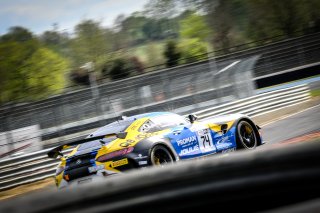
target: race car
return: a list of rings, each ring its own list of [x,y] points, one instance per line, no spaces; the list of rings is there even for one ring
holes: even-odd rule
[[[124,117],[98,129],[84,139],[70,142],[52,149],[48,153],[49,158],[60,158],[61,161],[56,170],[55,179],[58,188],[63,188],[69,186],[73,186],[105,177],[116,174],[120,174],[133,169],[166,164],[188,159],[197,158],[205,156],[233,151],[240,149],[254,149],[258,146],[263,144],[262,138],[259,131],[260,127],[255,124],[248,116],[241,114],[233,114],[214,117],[208,120],[198,121],[196,116],[192,114],[185,117],[171,112],[153,112],[128,117]],[[62,150],[71,148],[75,148],[68,155],[64,156]]]

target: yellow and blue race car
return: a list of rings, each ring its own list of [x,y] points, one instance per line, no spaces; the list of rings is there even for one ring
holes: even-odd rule
[[[186,117],[170,112],[153,112],[129,117],[125,117],[100,128],[82,140],[75,141],[56,147],[48,152],[49,158],[55,158],[60,157],[61,161],[57,168],[55,178],[57,187],[62,188],[67,186],[76,185],[115,174],[118,174],[132,169],[175,162],[180,160],[189,159],[210,155],[218,153],[223,153],[240,149],[254,149],[263,143],[259,130],[260,128],[247,116],[240,114],[233,114],[214,117],[210,119],[198,122],[196,116],[191,114]],[[66,149],[76,146],[67,156],[63,156],[62,150]]]

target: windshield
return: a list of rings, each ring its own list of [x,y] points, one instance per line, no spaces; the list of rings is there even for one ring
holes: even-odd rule
[[[120,121],[116,121],[109,124],[100,128],[93,133],[88,136],[91,137],[92,137],[100,135],[123,132],[135,121],[133,120],[118,120]]]
[[[96,141],[86,142],[88,143],[81,144],[77,150],[78,151],[82,151],[88,149],[92,149],[101,147],[101,143],[97,140]]]

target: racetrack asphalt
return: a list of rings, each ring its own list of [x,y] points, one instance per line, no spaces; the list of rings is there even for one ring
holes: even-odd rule
[[[265,125],[262,131],[263,135],[263,139],[269,144],[280,143],[298,137],[312,133],[320,132],[320,104],[315,106],[297,112],[291,115],[287,116],[282,119],[276,121]]]

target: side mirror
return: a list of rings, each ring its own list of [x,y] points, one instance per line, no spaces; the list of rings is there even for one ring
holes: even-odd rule
[[[192,114],[191,114],[187,116],[189,117],[188,118],[190,122],[191,123],[195,123],[193,122],[197,120],[197,116],[196,116]]]
[[[52,150],[47,153],[47,154],[49,158],[51,158],[55,159],[63,157],[63,153],[60,151],[56,150]]]
[[[226,124],[222,124],[221,127],[221,132],[224,134],[226,134],[228,127],[228,125]]]

